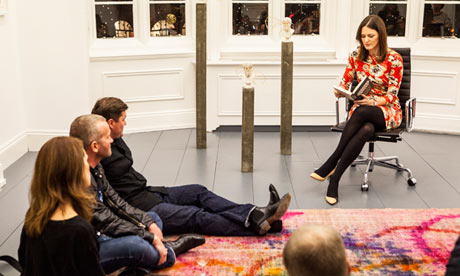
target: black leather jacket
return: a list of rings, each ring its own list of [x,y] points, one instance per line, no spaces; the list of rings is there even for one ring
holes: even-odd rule
[[[97,205],[95,208],[93,216],[92,223],[99,235],[100,234],[104,234],[111,237],[120,237],[130,235],[137,235],[152,244],[155,235],[148,231],[148,227],[155,221],[144,212],[130,205],[118,195],[118,194],[111,186],[104,174],[104,170],[99,163],[95,168],[91,168],[91,186],[90,188],[96,196]],[[100,188],[98,191],[98,184]]]

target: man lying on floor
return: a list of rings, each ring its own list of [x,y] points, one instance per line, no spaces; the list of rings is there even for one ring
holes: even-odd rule
[[[148,272],[166,267],[172,266],[175,262],[176,256],[204,243],[204,237],[196,234],[181,235],[176,241],[163,242],[162,221],[156,212],[145,212],[130,205],[119,196],[106,179],[101,165],[100,160],[111,155],[110,145],[112,140],[107,122],[102,116],[90,114],[77,117],[71,125],[70,135],[82,140],[87,154],[91,175],[91,188],[96,196],[97,204],[94,209],[92,223],[98,234],[100,261],[105,273],[109,274],[123,267],[144,269]]]
[[[105,171],[105,175],[115,190],[130,204],[146,212],[152,211],[158,213],[163,222],[163,230],[165,234],[195,233],[222,236],[243,236],[264,235],[267,231],[278,232],[282,230],[281,218],[289,207],[291,196],[287,193],[280,199],[274,186],[270,185],[270,200],[267,207],[258,207],[251,204],[237,204],[215,194],[202,185],[197,184],[169,187],[147,186],[147,179],[133,168],[133,158],[129,148],[122,138],[126,119],[126,111],[128,107],[122,100],[112,97],[107,97],[98,100],[93,108],[92,113],[101,115],[106,119],[111,131],[111,136],[114,140],[111,146],[113,155],[102,160],[101,163]]]

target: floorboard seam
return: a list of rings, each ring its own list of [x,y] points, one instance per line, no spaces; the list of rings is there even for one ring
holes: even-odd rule
[[[141,171],[143,174],[145,169],[145,168],[149,162],[150,159],[157,145],[159,140],[163,133],[163,130],[162,132],[161,130],[160,135],[158,135],[157,139],[154,144],[150,153]]]
[[[289,179],[290,185],[293,192],[293,195],[295,203],[296,203],[296,207],[298,207],[299,206],[296,195],[292,181],[291,174],[291,173],[287,164],[286,156],[283,156],[284,160],[284,164],[286,168],[288,177]]]
[[[0,245],[0,249],[18,229],[21,225],[22,223],[23,225],[24,220],[21,220],[18,225],[18,227],[17,225],[14,229],[5,239]]]
[[[190,138],[192,134],[192,131],[190,131],[189,136],[186,143],[185,142],[185,147],[183,153],[180,163],[179,167],[178,168],[174,182],[173,186],[177,186],[177,183],[178,177],[182,168],[182,167],[186,152],[187,152],[189,143],[190,142]]]
[[[218,165],[219,153],[221,137],[220,133],[217,133],[217,148],[216,153],[215,166],[213,179],[211,192],[212,191],[214,192],[216,177]]]
[[[409,147],[410,148],[426,163],[432,170],[436,172],[440,178],[444,180],[451,188],[459,194],[459,193],[455,187],[451,185],[451,183],[446,179],[445,179],[443,175],[424,158],[421,154],[416,151],[414,147],[410,146],[412,145],[410,144],[404,140],[404,144],[405,142]]]

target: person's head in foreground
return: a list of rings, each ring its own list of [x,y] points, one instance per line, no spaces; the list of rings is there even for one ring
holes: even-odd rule
[[[283,260],[289,275],[294,276],[345,276],[350,275],[350,268],[347,261],[344,243],[339,233],[333,228],[323,225],[305,225],[293,232],[283,251]]]

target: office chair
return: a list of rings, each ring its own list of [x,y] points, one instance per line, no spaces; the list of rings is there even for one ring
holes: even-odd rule
[[[369,146],[368,156],[366,157],[359,156],[350,166],[354,167],[357,165],[367,165],[367,166],[364,176],[364,182],[361,186],[361,191],[368,191],[369,187],[368,182],[368,173],[373,171],[374,166],[381,166],[397,170],[398,172],[403,171],[408,172],[408,178],[407,182],[410,187],[416,185],[416,179],[412,177],[412,174],[409,168],[404,167],[399,161],[398,156],[394,156],[374,157],[374,143],[377,141],[391,142],[395,143],[402,140],[401,136],[403,132],[410,132],[413,126],[413,122],[415,115],[416,99],[410,97],[411,65],[410,52],[410,48],[392,48],[402,56],[403,62],[403,76],[398,95],[403,114],[402,117],[402,123],[398,128],[386,130],[377,131],[374,136],[368,140]],[[347,122],[339,122],[339,101],[337,98],[336,105],[336,120],[337,124],[330,129],[333,131],[342,132]],[[349,110],[354,102],[346,100],[347,117]],[[355,79],[352,84],[352,88],[357,85],[357,80]],[[394,160],[395,164],[388,162]]]

